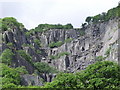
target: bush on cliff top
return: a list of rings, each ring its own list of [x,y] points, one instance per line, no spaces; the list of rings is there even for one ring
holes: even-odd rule
[[[102,14],[99,14],[95,16],[91,16],[87,17],[85,21],[89,23],[91,22],[96,23],[103,21],[107,21],[111,19],[116,17],[120,17],[120,5],[107,11],[107,13],[103,12]]]
[[[24,27],[24,25],[23,24],[18,22],[15,18],[11,17],[6,17],[2,19],[1,18],[1,23],[2,31],[6,31],[10,28],[11,28],[18,27],[16,28]]]

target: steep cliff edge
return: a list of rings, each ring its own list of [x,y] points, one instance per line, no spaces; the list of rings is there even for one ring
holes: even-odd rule
[[[14,20],[10,21],[12,23],[7,23],[8,27],[3,29],[2,34],[2,40],[1,47],[3,52],[7,49],[11,49],[14,54],[12,58],[12,62],[10,66],[15,68],[16,67],[25,66],[25,67],[29,73],[30,74],[37,73],[38,76],[26,75],[28,76],[24,75],[22,77],[24,82],[25,78],[27,83],[28,82],[34,78],[35,79],[35,85],[42,85],[41,82],[36,82],[36,81],[42,77],[44,80],[49,82],[53,80],[51,79],[54,78],[56,73],[59,72],[71,72],[73,73],[78,71],[83,70],[89,65],[95,63],[96,61],[107,60],[113,61],[118,63],[119,61],[119,54],[118,50],[119,40],[119,25],[120,19],[119,17],[115,17],[105,21],[103,21],[95,23],[89,23],[83,27],[78,29],[75,29],[70,25],[70,27],[64,28],[58,27],[60,28],[51,28],[41,31],[30,30],[25,29],[23,25]],[[50,66],[50,69],[45,70],[42,71],[36,63],[43,62],[42,64],[47,63],[43,65]],[[28,79],[31,78],[30,80]]]

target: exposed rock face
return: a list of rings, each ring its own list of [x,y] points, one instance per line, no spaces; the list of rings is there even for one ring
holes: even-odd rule
[[[22,75],[21,78],[21,85],[29,86],[28,85],[30,86],[31,85],[37,86],[41,86],[42,84],[42,80],[39,76],[31,75]]]
[[[51,64],[57,68],[58,69],[63,71],[66,70],[70,70],[68,71],[73,72],[77,70],[84,69],[90,64],[94,63],[96,61],[96,57],[99,56],[107,57],[106,58],[106,60],[110,60],[113,61],[118,62],[118,19],[113,19],[106,22],[90,25],[88,25],[85,30],[86,34],[84,36],[78,37],[77,36],[79,35],[77,31],[73,30],[73,34],[68,31],[65,31],[68,33],[72,35],[69,35],[62,35],[63,33],[60,35],[64,37],[69,36],[74,39],[74,40],[69,43],[64,43],[61,47],[50,49],[48,49],[48,56],[53,55],[58,55],[56,54],[64,52],[68,52],[71,54],[67,56],[63,56],[56,60],[53,60]],[[61,39],[56,39],[60,37],[57,34],[57,32],[53,30],[53,33],[51,37],[50,35],[49,41],[55,41],[55,39],[59,40],[63,40]],[[73,37],[71,36],[73,35],[77,35],[74,37]],[[107,51],[109,55],[106,55]],[[108,50],[108,49],[110,49],[109,53]],[[47,38],[47,33],[46,36]],[[56,36],[58,37],[53,37]]]
[[[87,26],[85,29],[85,34],[84,36],[80,36],[80,30],[73,29],[67,30],[57,29],[49,30],[45,32],[41,33],[37,32],[32,35],[28,36],[27,37],[25,33],[28,31],[25,29],[19,30],[16,28],[13,29],[9,31],[5,31],[3,34],[3,38],[2,49],[10,48],[15,52],[15,56],[13,59],[13,61],[12,66],[15,67],[21,66],[25,66],[31,75],[35,69],[36,68],[18,54],[15,50],[24,50],[28,53],[29,53],[32,58],[32,62],[46,62],[50,65],[61,71],[74,72],[85,69],[87,66],[95,62],[97,56],[101,56],[106,57],[106,60],[109,60],[114,61],[118,63],[120,61],[118,58],[118,33],[119,28],[118,27],[118,18],[113,18],[115,19],[109,20],[109,21],[96,24],[87,25]],[[33,84],[36,85],[41,85],[41,83],[40,82],[36,82],[39,80],[37,76],[32,76],[27,75],[23,76],[24,81],[22,83],[28,82],[25,84],[28,85],[30,84],[28,83],[33,83],[29,80],[35,80]],[[59,47],[50,48],[49,45],[52,42],[56,42],[58,41],[62,41],[64,44]],[[70,53],[66,55],[67,54],[62,55],[58,58],[54,60],[50,58],[51,55],[56,56],[61,53],[62,53],[65,52]],[[54,76],[55,75],[47,75],[49,76],[44,76],[46,77],[46,81],[51,81]],[[42,47],[41,47],[33,41],[36,39],[37,39],[41,41]],[[13,47],[15,48],[8,47],[7,43],[13,43]],[[67,40],[68,38],[72,38],[73,39],[69,42],[65,42],[66,38]],[[36,51],[40,49],[41,53],[37,53]]]

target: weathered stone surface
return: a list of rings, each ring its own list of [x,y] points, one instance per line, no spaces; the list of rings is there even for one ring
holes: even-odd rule
[[[19,56],[16,52],[18,50],[23,50],[27,52],[32,58],[32,62],[45,62],[52,66],[61,71],[68,72],[76,72],[82,70],[83,70],[89,65],[95,62],[96,62],[96,58],[97,56],[101,56],[106,57],[106,60],[114,61],[118,63],[119,62],[118,58],[119,56],[118,49],[118,40],[119,42],[118,33],[118,18],[114,18],[106,22],[102,22],[100,23],[87,25],[85,28],[85,34],[84,36],[80,36],[80,30],[74,29],[67,30],[59,29],[53,29],[43,32],[42,33],[38,32],[33,33],[33,35],[27,36],[26,35],[27,30],[26,29],[20,30],[16,29],[16,28],[10,31],[5,31],[3,34],[3,38],[2,49],[9,48],[11,48],[7,46],[7,43],[13,43],[13,47],[12,50],[15,54],[15,58],[14,56],[12,63],[13,62],[12,66],[15,67],[21,66],[25,66],[27,70],[28,70],[30,74],[34,73],[35,68],[34,67],[31,63],[27,61],[23,58]],[[27,75],[29,76],[23,76],[24,80],[25,78],[28,79],[23,81],[28,83],[25,85],[29,85],[30,82],[31,84],[33,83],[29,80],[35,79],[34,83],[32,84],[37,85],[41,85],[41,83],[37,82],[38,78],[39,77],[34,76],[30,75],[32,76]],[[59,42],[57,41],[62,41],[64,44],[59,47],[51,48],[49,46],[50,43],[53,42]],[[44,74],[43,76],[44,80],[50,82],[55,76],[56,75],[50,74],[51,75]],[[50,59],[50,55],[57,56],[61,53],[65,53],[66,52],[70,54],[68,55],[63,55],[58,58],[57,58],[54,60]],[[41,47],[34,42],[35,38],[36,39],[41,41]],[[69,38],[72,38],[72,41],[66,43],[65,40]],[[106,53],[109,48],[110,48],[109,55],[106,55]],[[40,53],[37,52],[40,51]]]
[[[43,85],[42,82],[43,82],[41,78],[38,76],[34,75],[30,75],[26,74],[27,75],[21,75],[21,85],[30,86],[32,85],[37,86],[42,86]]]

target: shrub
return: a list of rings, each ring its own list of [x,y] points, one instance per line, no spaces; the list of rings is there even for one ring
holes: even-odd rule
[[[51,55],[50,58],[51,59],[58,59],[59,58],[56,54],[56,56]]]
[[[103,90],[104,89],[110,89],[108,88],[115,89],[120,89],[119,86],[120,88],[120,66],[119,66],[115,63],[108,61],[100,61],[102,62],[97,62],[94,64],[90,65],[83,71],[72,74],[73,73],[62,73],[57,75],[55,79],[51,82],[46,83],[43,87],[44,88],[76,88],[97,90],[99,89]]]
[[[33,35],[33,30],[33,29],[26,32],[25,33],[25,34],[27,37],[31,35],[32,33]]]
[[[37,69],[38,69],[40,73],[53,73],[57,71],[52,67],[50,67],[47,63],[41,62],[37,62],[34,64]]]
[[[57,47],[59,47],[64,43],[62,41],[59,41],[55,43],[56,48]]]
[[[61,52],[63,53],[59,53],[58,56],[60,57],[66,55],[70,55],[70,53],[68,52]]]
[[[40,24],[36,27],[34,28],[36,29],[31,30],[37,32],[42,32],[46,31],[50,29],[73,29],[73,28],[72,24],[60,25],[62,24]]]
[[[20,76],[18,72],[17,72],[15,68],[11,68],[4,64],[0,63],[1,68],[0,69],[2,69],[2,72],[0,76],[2,76],[2,87],[5,88],[11,88],[15,87],[15,86],[20,84]]]
[[[17,51],[19,55],[27,61],[31,62],[32,57],[27,53],[23,50],[19,50]]]
[[[106,50],[105,55],[108,57],[110,55],[111,47],[110,47]]]
[[[74,39],[70,38],[67,38],[64,42],[68,43],[72,41]]]
[[[105,57],[101,56],[97,56],[95,60],[97,61],[101,61],[105,60]]]
[[[2,53],[0,57],[0,59],[2,62],[3,63],[8,64],[6,65],[10,65],[13,57],[14,56],[14,52],[13,54],[12,50],[8,49],[5,49]]]
[[[59,47],[64,43],[61,41],[57,41],[59,42],[54,43],[56,42],[51,42],[49,45],[50,48]]]
[[[11,17],[6,17],[2,19],[2,31],[5,31],[9,29],[7,28],[13,28],[13,26],[16,26],[18,28],[22,27],[23,29],[24,25],[23,24],[18,22],[15,18]]]
[[[55,56],[51,55],[50,58],[53,59],[58,59],[62,56],[66,55],[70,55],[70,53],[68,52],[61,52],[63,53],[59,53],[59,54]]]
[[[41,51],[39,50],[36,51],[37,54],[41,54]]]
[[[16,70],[19,74],[28,74],[28,72],[25,67],[26,66],[23,66],[15,68]]]
[[[12,46],[13,48],[13,43],[7,43],[7,46],[11,48]]]
[[[85,31],[83,30],[78,31],[80,32],[80,36],[84,36],[85,35]]]
[[[36,44],[39,46],[41,46],[40,40],[39,39],[35,39],[34,42]]]
[[[92,17],[88,16],[90,17],[87,17],[85,21],[88,23],[91,21]]]
[[[65,29],[73,29],[73,28],[72,24],[67,24],[62,27]]]

